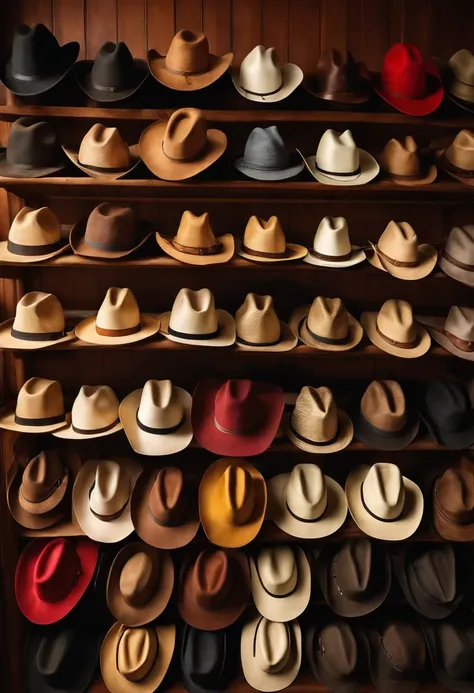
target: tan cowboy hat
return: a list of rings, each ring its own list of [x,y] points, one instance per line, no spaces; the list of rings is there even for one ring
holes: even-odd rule
[[[170,380],[148,380],[142,389],[138,389],[127,395],[120,405],[120,418],[129,442],[134,451],[139,454],[157,456],[174,454],[188,447],[192,440],[193,436],[191,421],[191,412],[192,398],[190,394],[181,388],[174,386]]]
[[[425,328],[420,325],[414,320],[412,307],[408,302],[396,299],[389,299],[384,303],[379,312],[364,312],[361,316],[361,324],[371,342],[381,350],[401,358],[417,358],[427,353],[431,345],[430,335]]]
[[[306,263],[329,268],[344,268],[353,266],[362,262],[366,259],[366,253],[358,246],[351,245],[347,221],[342,217],[335,217],[325,216],[321,221],[314,237],[313,246],[303,260]]]
[[[29,350],[42,349],[57,344],[75,339],[74,332],[65,330],[65,319],[61,303],[55,295],[38,291],[34,291],[24,295],[17,304],[15,317],[0,324],[0,349],[20,349]]]
[[[141,465],[136,461],[122,458],[115,460],[106,460],[92,459],[85,462],[77,476],[73,489],[72,502],[78,522],[85,534],[95,541],[106,543],[115,543],[124,539],[132,533],[134,528],[132,523],[130,498],[136,481],[142,470]]]
[[[248,293],[244,302],[235,313],[236,341],[238,348],[254,351],[284,352],[293,349],[297,346],[297,338],[293,335],[289,326],[278,319],[271,296],[260,296],[256,294]]]
[[[202,172],[218,160],[223,154],[227,146],[227,137],[222,131],[215,129],[208,129],[204,114],[197,108],[182,108],[174,112],[167,122],[158,121],[147,127],[141,135],[139,146],[141,158],[152,173],[163,180],[176,181],[188,179]]]
[[[244,58],[239,68],[234,66],[231,72],[233,83],[240,95],[249,100],[261,103],[272,103],[281,101],[293,93],[303,80],[303,70],[293,63],[288,63],[282,66],[275,47],[266,48],[262,45],[258,45]]]
[[[154,49],[149,50],[146,57],[151,74],[160,83],[172,89],[180,91],[195,91],[210,86],[226,72],[233,60],[233,53],[228,53],[222,56],[218,56],[210,53],[208,39],[203,33],[185,29],[178,32],[172,40],[166,56],[162,56]]]
[[[250,261],[267,263],[297,260],[305,257],[308,251],[303,246],[286,242],[285,235],[279,220],[276,216],[272,216],[267,220],[253,215],[249,220],[246,226],[243,240],[239,244],[238,254]]]
[[[344,491],[340,485],[332,478],[323,474],[321,470],[317,465],[310,463],[302,463],[294,466],[292,471],[277,475],[267,481],[268,501],[267,519],[271,520],[288,535],[306,539],[319,539],[334,534],[343,524],[347,515],[347,503]]]
[[[449,146],[441,152],[439,164],[444,171],[461,182],[470,186],[474,186],[474,132],[463,128],[455,137]]]
[[[380,158],[380,163],[382,168],[389,178],[399,185],[409,187],[413,187],[430,184],[436,180],[437,174],[437,169],[435,165],[426,161],[412,136],[406,136],[403,142],[393,138],[386,144]]]
[[[69,248],[68,238],[63,235],[71,227],[62,227],[56,215],[47,207],[36,209],[29,207],[23,207],[15,217],[9,230],[7,241],[0,241],[0,262],[15,263],[34,263],[44,261],[62,253]]]
[[[200,346],[224,347],[233,345],[236,337],[234,318],[227,311],[215,309],[214,295],[206,288],[195,291],[184,288],[179,291],[176,297],[171,311],[164,312],[161,316],[161,322],[160,333],[170,340],[175,342]]]
[[[418,528],[423,517],[424,501],[422,491],[414,482],[402,475],[397,465],[389,463],[377,463],[371,466],[362,465],[351,471],[346,481],[345,489],[350,513],[355,522],[364,533],[376,539],[391,541],[402,541],[408,539]]]
[[[361,342],[364,333],[360,323],[347,311],[340,298],[325,298],[320,296],[315,298],[312,304],[298,307],[291,314],[289,324],[293,334],[307,346],[325,351],[347,351],[354,348]]]
[[[227,234],[217,237],[213,234],[208,212],[198,216],[186,209],[182,216],[176,236],[167,239],[156,232],[156,241],[165,253],[175,259],[188,264],[201,266],[225,263],[233,258],[235,246],[232,234]]]
[[[107,385],[95,386],[83,385],[73,403],[71,413],[66,415],[68,425],[59,431],[53,433],[57,438],[81,440],[96,438],[111,435],[123,429],[123,426],[119,418],[119,401],[113,390]]]
[[[440,255],[439,264],[440,269],[446,274],[457,281],[469,286],[474,286],[474,225],[454,226],[450,232],[444,248]]]
[[[33,377],[28,380],[19,391],[16,403],[10,403],[0,409],[0,428],[19,432],[39,434],[53,432],[67,425],[62,389],[59,382],[39,377]]]
[[[397,222],[392,220],[388,224],[379,239],[377,244],[372,244],[373,254],[368,260],[371,265],[400,279],[409,280],[417,280],[428,276],[436,266],[438,255],[437,250],[429,244],[419,244],[417,235],[411,225],[407,222]]]
[[[219,459],[210,465],[203,475],[199,489],[199,510],[201,522],[206,535],[211,542],[225,548],[238,548],[251,542],[259,532],[265,516],[267,501],[266,485],[262,474],[250,463],[243,459],[229,457]]]
[[[160,320],[153,316],[141,313],[131,289],[113,287],[108,289],[106,296],[97,314],[87,318],[76,326],[75,331],[76,337],[87,343],[102,345],[116,346],[141,341],[154,335],[160,330]]]
[[[140,160],[138,143],[128,147],[116,127],[107,127],[97,122],[89,130],[83,138],[79,148],[63,146],[64,152],[74,165],[92,178],[99,178],[112,181],[121,178],[133,170]]]
[[[453,306],[450,309],[446,318],[438,316],[416,316],[417,321],[426,327],[434,340],[448,351],[463,360],[474,361],[474,308]]]
[[[100,653],[100,668],[103,681],[110,693],[153,693],[162,682],[169,668],[174,652],[176,636],[176,630],[175,625],[155,625],[146,627],[130,628],[118,622],[111,627],[104,639]]]

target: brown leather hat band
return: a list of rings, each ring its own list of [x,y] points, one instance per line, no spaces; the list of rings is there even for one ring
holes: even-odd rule
[[[382,518],[372,512],[366,504],[364,497],[363,489],[364,483],[362,483],[360,489],[360,496],[362,504],[364,509],[370,516],[378,521],[386,523],[390,523],[398,521],[403,510],[402,509],[397,517],[388,519],[389,518]]]
[[[320,260],[336,263],[346,261],[351,259],[353,254],[352,250],[348,253],[344,255],[335,256],[331,256],[320,253],[311,248],[309,251],[310,255]]]
[[[210,333],[200,334],[196,334],[186,333],[175,330],[168,324],[168,333],[174,336],[182,339],[193,340],[209,340],[218,337],[221,331],[220,325],[214,332]]]
[[[69,473],[67,469],[64,469],[63,473],[52,483],[49,493],[37,500],[33,500],[29,498],[27,498],[23,492],[23,484],[21,484],[19,489],[19,493],[24,500],[30,504],[36,504],[43,503],[54,495],[59,487],[62,485],[64,478],[69,476]]]
[[[313,332],[309,327],[307,317],[303,319],[300,324],[300,328],[304,320],[306,328],[312,337],[316,340],[322,343],[330,345],[341,345],[347,343],[348,337],[346,336],[342,338],[336,338],[321,336]]]
[[[426,175],[428,171],[422,172],[421,169],[418,173],[414,174],[396,174],[392,172],[388,172],[391,178],[395,180],[408,180],[406,181],[415,180],[419,180],[423,179]]]
[[[464,340],[445,330],[444,329],[443,333],[455,347],[464,352],[469,353],[474,352],[474,342],[472,341]]]
[[[209,71],[209,65],[208,68],[204,71],[183,71],[172,68],[168,65],[167,65],[165,60],[165,69],[172,74],[176,75],[180,75],[186,77],[193,76],[197,76],[207,74]]]
[[[179,252],[191,255],[202,256],[206,256],[219,254],[221,252],[223,247],[222,243],[218,242],[211,246],[205,247],[195,247],[182,245],[173,239],[170,242],[173,247]]]
[[[358,175],[362,172],[360,166],[355,170],[350,172],[341,172],[329,171],[321,168],[316,164],[315,163],[315,168],[321,173],[326,175],[340,177],[348,177]]]
[[[124,172],[129,170],[130,166],[124,167],[118,167],[114,168],[110,167],[103,167],[95,166],[83,163],[78,160],[78,164],[83,167],[95,172],[104,173],[119,173]]]
[[[467,271],[474,271],[474,265],[465,263],[453,257],[444,249],[442,252],[442,257],[449,262],[460,269]]]
[[[58,340],[66,336],[67,332],[65,330],[61,331],[45,333],[29,333],[21,331],[11,328],[11,336],[16,339],[27,341],[32,341],[37,342]]]
[[[138,409],[136,415],[136,421],[139,428],[143,431],[150,434],[157,435],[166,435],[171,434],[179,430],[183,424],[185,419],[184,413],[179,423],[171,427],[165,428],[155,428],[147,426],[140,421],[138,415]]]
[[[139,332],[141,328],[141,324],[139,324],[134,326],[130,328],[125,328],[116,330],[110,329],[101,328],[96,323],[96,333],[102,336],[113,337],[118,337],[130,335]]]
[[[54,243],[41,245],[28,245],[18,244],[8,239],[7,244],[7,250],[13,254],[25,256],[39,256],[51,253],[61,248],[64,244],[62,239]]]
[[[419,266],[419,260],[411,261],[399,261],[387,255],[382,251],[380,249],[376,244],[374,247],[375,252],[384,260],[390,264],[395,267],[408,268],[413,268]]]
[[[457,176],[464,178],[469,178],[474,177],[474,170],[470,169],[466,169],[460,168],[455,165],[447,158],[446,154],[443,154],[442,161],[444,168]]]
[[[376,330],[380,337],[389,344],[395,347],[403,349],[410,349],[415,348],[418,344],[419,340],[418,338],[412,342],[401,342],[392,339],[388,337],[381,332],[379,327],[376,322]]]
[[[316,442],[303,436],[296,431],[290,422],[290,429],[293,434],[297,438],[303,442],[313,446],[324,447],[333,444],[337,439],[339,435],[339,425],[335,435],[330,439],[326,441],[322,442]]]
[[[16,424],[26,426],[39,426],[37,427],[52,425],[58,423],[65,422],[65,414],[63,413],[55,416],[32,419],[33,418],[20,417],[16,413],[14,419]]]
[[[290,253],[288,246],[284,251],[276,253],[265,252],[263,251],[259,251],[249,248],[244,244],[242,244],[241,249],[246,253],[253,256],[258,257],[273,259],[288,257]]]
[[[283,81],[282,81],[279,87],[276,89],[272,91],[264,93],[260,93],[251,91],[245,88],[241,85],[240,86],[242,90],[246,93],[255,96],[260,96],[263,100],[265,96],[269,96],[278,93],[283,87]]]
[[[119,417],[114,422],[104,427],[97,429],[83,429],[76,427],[72,422],[72,427],[73,431],[79,434],[84,435],[93,435],[103,433],[108,431],[115,427],[119,422]]]
[[[162,143],[162,151],[165,157],[169,160],[178,163],[188,163],[199,159],[205,152],[208,146],[208,141],[206,138],[206,141],[199,151],[195,153],[192,157],[184,158],[176,158],[169,155],[165,152],[164,145],[164,140]]]

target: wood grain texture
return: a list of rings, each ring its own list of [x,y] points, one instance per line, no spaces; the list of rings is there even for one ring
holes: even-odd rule
[[[289,6],[289,0],[262,0],[262,22],[263,44],[267,47],[275,47],[282,64],[287,63],[289,59],[290,41],[290,24],[289,19],[290,15]]]
[[[175,33],[175,5],[174,0],[146,0],[147,4],[146,8],[147,26],[147,49],[156,49],[159,53],[163,55],[167,53],[170,43]]]
[[[117,0],[86,0],[85,24],[86,44],[86,57],[89,59],[94,59],[97,52],[104,42],[117,40]]]
[[[48,28],[53,29],[53,0],[22,0],[18,3],[19,7],[19,15],[18,20],[30,26],[40,23],[45,24]]]
[[[232,51],[231,18],[231,0],[202,0],[202,29],[208,39],[211,52],[220,56]]]
[[[351,0],[321,0],[321,50],[334,47],[335,48],[343,49],[347,47],[348,39],[347,14],[347,7]]]
[[[175,5],[175,13],[176,31],[183,29],[190,29],[199,33],[202,29],[202,0],[176,0]]]
[[[126,43],[131,52],[134,57],[141,58],[145,57],[146,47],[146,0],[117,0],[117,16],[118,20],[117,31],[117,39]]]
[[[54,29],[56,37],[61,45],[71,41],[78,41],[80,45],[79,59],[85,59],[85,4],[86,0],[56,0],[53,5],[53,11]]]
[[[305,74],[310,74],[315,72],[317,67],[320,52],[321,30],[321,0],[301,0],[298,2],[290,2],[290,60],[299,66]]]
[[[233,11],[232,20],[234,64],[240,64],[245,56],[257,45],[261,43],[263,39],[262,12],[261,0],[233,0],[232,7]]]

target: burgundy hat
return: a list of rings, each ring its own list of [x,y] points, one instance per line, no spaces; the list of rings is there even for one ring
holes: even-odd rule
[[[201,446],[213,453],[226,456],[240,457],[257,455],[265,451],[271,444],[277,432],[284,409],[284,394],[282,389],[275,385],[247,380],[234,380],[208,379],[200,382],[194,391],[191,417],[194,436]]]

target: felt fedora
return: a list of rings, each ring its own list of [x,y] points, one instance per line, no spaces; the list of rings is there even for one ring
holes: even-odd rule
[[[358,246],[352,245],[350,240],[348,226],[346,219],[342,217],[335,217],[325,216],[321,221],[315,234],[312,247],[304,258],[304,262],[318,266],[332,268],[345,268],[353,266],[364,261],[366,257],[365,252]]]
[[[201,522],[206,535],[211,542],[225,548],[238,548],[249,543],[257,536],[265,517],[267,502],[267,491],[263,476],[253,465],[243,459],[229,457],[219,459],[210,465],[203,475],[199,489],[199,510]]]
[[[408,222],[391,220],[381,235],[377,243],[372,245],[373,253],[368,262],[374,267],[386,272],[399,279],[410,280],[422,279],[430,274],[436,266],[438,255],[437,250],[429,244],[419,244],[418,237],[412,226]]]
[[[168,466],[142,473],[138,479],[133,491],[131,503],[132,520],[136,532],[143,541],[156,548],[165,549],[177,549],[189,544],[195,536],[199,528],[199,522],[197,492],[197,483],[194,476],[176,467]]]
[[[272,297],[248,293],[244,302],[235,313],[236,337],[236,343],[240,348],[253,351],[263,351],[278,352],[289,351],[297,346],[297,337],[293,335],[289,326],[285,323],[279,320],[275,310]],[[1,324],[0,326],[0,343],[1,341]]]
[[[325,600],[333,611],[341,617],[361,617],[373,612],[384,602],[389,592],[391,583],[391,567],[389,554],[384,545],[373,542],[367,538],[345,540],[342,544],[329,544],[324,547],[317,561],[317,574],[321,590]]]
[[[177,294],[171,310],[161,314],[160,318],[161,322],[160,333],[170,340],[175,342],[199,346],[224,347],[233,345],[235,341],[235,323],[231,314],[221,309],[216,309],[214,296],[209,289],[205,288],[198,290],[183,288]]]
[[[346,186],[356,186],[366,184],[375,178],[379,172],[379,166],[376,160],[366,151],[357,147],[350,130],[340,133],[328,128],[324,133],[320,140],[315,156],[305,157],[301,154],[308,170],[317,181],[325,185]]]
[[[208,212],[201,215],[195,215],[187,209],[182,215],[176,235],[170,238],[165,237],[156,232],[156,240],[158,244],[165,253],[175,259],[188,264],[201,266],[225,263],[231,260],[234,254],[234,239],[232,234],[226,234],[216,237],[213,232]]]
[[[445,620],[441,621],[425,620],[422,625],[433,670],[438,683],[445,689],[459,693],[467,693],[473,689],[474,683],[474,629],[471,624],[466,624],[459,620]]]
[[[450,232],[443,250],[440,255],[439,264],[440,269],[446,274],[457,281],[469,286],[474,286],[474,225],[454,226]]]
[[[301,463],[294,466],[291,472],[282,473],[267,480],[268,504],[267,517],[273,521],[279,528],[291,536],[310,539],[318,539],[334,534],[343,524],[347,515],[347,503],[344,491],[338,483],[330,477],[323,474],[321,470],[317,465],[310,463]]]
[[[156,316],[140,313],[138,304],[131,290],[127,288],[112,287],[108,289],[105,297],[97,314],[87,318],[77,325],[75,329],[75,336],[85,342],[93,344],[115,346],[141,341],[154,335],[160,330],[160,321]]]
[[[474,56],[472,52],[466,48],[462,48],[454,53],[447,63],[440,61],[441,74],[443,78],[445,92],[450,99],[457,105],[464,109],[472,112],[474,99]]]
[[[302,641],[300,625],[296,620],[285,623],[271,621],[258,614],[247,622],[242,629],[241,640],[241,660],[244,677],[249,685],[256,690],[266,693],[283,690],[295,680],[301,666],[302,648]]]
[[[110,629],[103,642],[100,654],[100,668],[103,681],[109,693],[153,693],[159,686],[163,680],[169,668],[174,652],[176,636],[176,628],[174,624],[132,628],[117,622]]]
[[[455,136],[450,145],[445,148],[442,152],[439,159],[439,166],[448,174],[463,183],[469,186],[474,186],[474,131],[463,129]]]
[[[117,621],[127,626],[134,627],[141,626],[153,621],[160,616],[166,607],[171,597],[174,581],[174,570],[172,558],[169,552],[154,548],[142,542],[132,542],[123,547],[116,556],[111,566],[107,581],[106,592],[106,597],[108,608]]]
[[[419,116],[430,114],[440,106],[444,95],[444,90],[438,68],[434,60],[424,59],[418,47],[408,43],[397,43],[390,48],[384,57],[380,77],[375,83],[374,89],[383,99],[397,110],[408,115]]]
[[[371,466],[362,465],[352,470],[346,481],[345,489],[350,513],[355,522],[364,533],[374,538],[389,541],[402,541],[412,536],[419,526],[423,516],[424,502],[422,491],[414,482],[402,475],[396,464],[381,462]]]
[[[403,390],[399,383],[393,380],[376,380],[369,385],[362,396],[357,414],[353,416],[356,438],[368,446],[377,450],[391,451],[400,450],[411,444],[419,430],[419,418],[415,409],[407,403]]]
[[[62,228],[58,218],[49,208],[43,207],[36,209],[24,207],[16,214],[8,233],[8,239],[0,242],[0,262],[13,263],[29,263],[40,262],[54,257],[62,253],[69,248],[68,239],[62,236]]]
[[[278,386],[267,383],[244,380],[205,379],[199,382],[193,393],[192,424],[195,438],[202,447],[218,455],[254,456],[264,452],[271,444],[279,427],[284,407],[284,397],[282,389]]]
[[[88,460],[83,464],[74,484],[72,498],[73,507],[79,524],[86,535],[95,540],[105,543],[115,543],[129,536],[133,531],[130,501],[133,487],[142,470],[140,465],[136,461],[122,458],[118,460],[108,459],[104,460],[94,459]]]
[[[208,548],[185,561],[181,569],[178,602],[179,613],[185,622],[194,627],[205,630],[216,630],[228,627],[239,618],[247,606],[250,599],[250,575],[247,557],[241,551]]]
[[[271,181],[286,180],[296,176],[303,170],[304,165],[296,151],[290,151],[285,145],[276,125],[265,128],[257,127],[253,129],[248,138],[245,146],[244,155],[234,162],[235,168],[248,177],[256,180]]]
[[[27,178],[37,178],[47,176],[60,171],[65,168],[65,160],[56,134],[51,124],[44,121],[39,121],[31,117],[25,116],[17,119],[13,124],[11,128],[6,148],[0,150],[0,177]]]
[[[152,173],[163,180],[178,181],[190,178],[202,172],[218,160],[223,154],[227,145],[227,138],[223,131],[208,128],[204,114],[197,108],[182,108],[174,112],[167,122],[158,121],[147,127],[140,137],[139,148],[141,158]]]
[[[235,628],[229,628],[216,631],[206,631],[194,628],[186,624],[181,638],[180,666],[184,687],[190,693],[222,693],[226,690],[237,674],[238,652],[237,632]]]
[[[312,671],[316,678],[326,689],[335,693],[356,693],[361,690],[365,681],[364,673],[365,655],[365,649],[360,634],[348,620],[337,619],[329,622],[321,627],[310,626],[305,635],[305,647],[306,655]]]
[[[173,384],[170,380],[148,380],[142,389],[138,389],[127,395],[120,405],[120,418],[130,445],[139,454],[156,456],[174,454],[184,449],[191,443],[193,435],[191,423],[191,409],[192,399],[189,393]]]
[[[433,380],[421,392],[418,398],[417,405],[421,418],[432,437],[448,449],[459,450],[471,447],[474,443],[474,411],[467,388],[463,383],[454,381],[441,381]]]
[[[319,296],[314,299],[312,304],[298,307],[290,314],[289,324],[293,334],[307,346],[324,351],[343,352],[354,348],[361,342],[364,333],[361,325],[347,310],[340,298],[327,298]]]
[[[256,262],[276,262],[296,260],[304,258],[308,252],[306,248],[298,244],[287,243],[284,232],[279,220],[276,216],[272,216],[267,220],[253,215],[247,223],[244,234],[243,240],[240,244],[239,251],[239,255],[249,260]]]
[[[158,82],[174,90],[191,92],[210,86],[226,72],[233,60],[233,53],[227,53],[222,56],[218,56],[210,52],[208,38],[202,33],[187,29],[179,31],[172,40],[167,55],[162,57],[155,49],[148,50],[147,59],[150,72]]]
[[[19,432],[40,434],[52,432],[66,426],[66,414],[61,386],[59,382],[37,377],[33,377],[25,382],[18,394],[16,403],[11,403],[0,409],[0,428]]]
[[[24,616],[30,621],[39,625],[45,625],[57,622],[66,616],[78,603],[92,580],[98,559],[99,546],[88,538],[79,538],[75,540],[63,538],[54,539],[36,539],[30,541],[19,557],[15,573],[15,593],[18,605]]]
[[[474,360],[474,308],[453,306],[449,310],[448,314],[446,318],[438,316],[417,316],[415,319],[427,328],[432,338],[449,352],[462,359],[472,361]]]
[[[403,300],[389,299],[382,306],[378,312],[363,312],[360,319],[363,328],[371,342],[380,349],[388,353],[401,358],[418,358],[425,354],[431,346],[431,338],[426,328],[416,322],[413,315],[412,305]]]
[[[436,530],[444,540],[469,542],[474,540],[474,463],[468,457],[463,457],[457,467],[450,467],[440,476],[436,479],[433,488],[433,523]]]
[[[323,100],[349,105],[361,104],[366,102],[371,98],[372,92],[371,77],[364,62],[356,62],[350,50],[339,50],[335,48],[327,48],[321,52],[314,76],[308,79],[308,90],[315,96]]]
[[[421,152],[412,136],[406,136],[402,142],[392,137],[385,146],[380,158],[380,164],[384,172],[389,179],[400,185],[408,187],[413,187],[430,184],[436,180],[437,174],[437,169],[434,164],[430,164],[426,157]]]
[[[43,24],[37,24],[32,27],[22,23],[16,30],[13,37],[12,53],[7,62],[0,65],[0,80],[5,87],[18,96],[35,96],[47,92],[59,83],[66,75],[73,66],[77,59],[80,47],[79,43],[75,41],[60,46],[54,34]]]
[[[83,384],[72,406],[71,413],[66,416],[68,425],[59,431],[53,433],[57,438],[82,440],[96,438],[111,435],[123,429],[123,426],[119,418],[119,401],[113,390],[108,385],[94,386]]]
[[[281,622],[287,622],[301,615],[308,605],[311,592],[311,573],[309,561],[301,547],[281,546],[271,546],[260,549],[255,557],[250,557],[251,581],[252,596],[256,607],[261,615],[271,620]]]
[[[71,340],[75,338],[74,332],[65,330],[65,319],[61,303],[55,295],[38,291],[34,291],[24,295],[17,304],[16,308],[15,317],[0,324],[0,348],[7,349],[33,350],[41,349]]]
[[[424,636],[420,626],[414,623],[392,621],[375,627],[371,626],[364,632],[368,646],[370,675],[372,681],[377,690],[387,693],[414,693],[426,679],[427,654]]]
[[[107,127],[99,123],[95,123],[84,136],[79,147],[62,147],[65,153],[75,166],[92,178],[99,178],[112,181],[121,178],[133,170],[140,160],[138,145],[127,145],[116,127]]]
[[[76,63],[74,72],[79,86],[89,98],[100,103],[111,103],[125,99],[133,95],[143,84],[149,73],[146,60],[134,59],[127,45],[123,41],[115,42],[108,41],[99,48],[94,60],[81,60]]]
[[[279,102],[289,96],[301,83],[303,79],[303,72],[296,64],[288,63],[282,66],[277,52],[274,47],[266,48],[262,45],[257,45],[243,60],[239,68],[233,67],[231,73],[234,86],[240,95],[251,101],[267,103]]]

